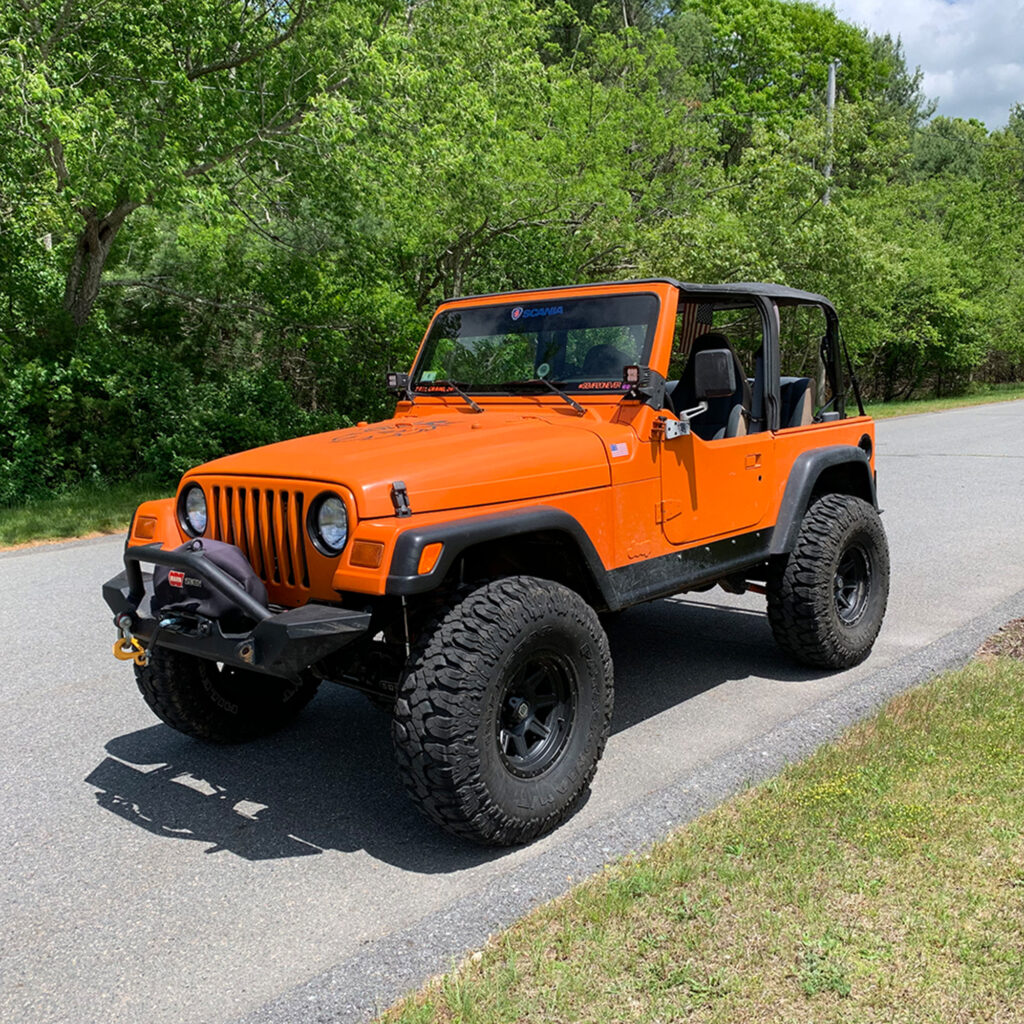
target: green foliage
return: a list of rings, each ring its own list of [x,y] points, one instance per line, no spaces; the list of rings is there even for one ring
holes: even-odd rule
[[[841,998],[850,997],[851,990],[847,968],[843,961],[844,939],[831,934],[826,934],[825,938],[818,941],[805,939],[799,959],[798,977],[801,989],[808,996],[814,996],[822,992],[833,991]]]
[[[976,120],[966,121],[937,116],[915,138],[913,148],[914,172],[923,179],[946,175],[953,179],[979,180],[983,173],[983,151],[988,142],[988,133],[983,124]]]
[[[274,367],[232,366],[216,372],[202,363],[191,366],[147,338],[116,348],[102,339],[81,341],[74,355],[51,360],[36,358],[0,366],[0,421],[11,426],[0,435],[0,505],[43,496],[86,482],[97,484],[149,475],[160,481],[171,481],[191,466],[230,451],[295,435],[350,424],[351,420],[297,409],[294,395]]]
[[[291,434],[381,416],[388,408],[379,382],[384,368],[407,368],[435,303],[446,295],[649,275],[695,280],[769,279],[833,296],[870,397],[893,399],[1024,377],[1024,112],[1015,107],[1006,128],[991,133],[978,123],[935,118],[896,41],[871,35],[814,4],[761,0],[571,0],[376,0],[150,0],[126,6],[91,0],[33,0],[0,13],[0,503],[144,469],[168,480],[194,461]],[[826,131],[825,86],[830,60],[841,60],[833,134]]]

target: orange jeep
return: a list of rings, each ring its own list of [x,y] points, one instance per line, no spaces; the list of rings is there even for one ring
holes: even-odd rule
[[[824,297],[767,284],[694,285],[665,279],[546,289],[445,301],[435,313],[410,373],[387,375],[399,402],[393,418],[226,456],[185,473],[175,498],[144,503],[134,516],[125,550],[125,570],[103,587],[120,633],[114,653],[133,661],[141,695],[163,721],[186,734],[214,742],[237,742],[276,729],[301,710],[324,679],[357,688],[392,713],[396,758],[407,789],[426,814],[449,831],[482,843],[525,842],[554,828],[578,806],[603,751],[612,715],[612,662],[599,614],[717,584],[732,593],[764,592],[773,633],[784,650],[810,665],[842,669],[866,658],[880,628],[888,597],[889,553],[876,506],[872,424],[853,388],[859,415],[848,415],[838,316]]]

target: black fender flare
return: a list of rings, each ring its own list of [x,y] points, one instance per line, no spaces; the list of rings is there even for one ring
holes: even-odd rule
[[[792,550],[803,518],[818,482],[824,473],[843,467],[838,477],[844,480],[844,487],[829,489],[843,493],[849,493],[868,501],[877,508],[876,486],[868,455],[862,448],[852,445],[836,445],[804,452],[797,457],[790,472],[777,518],[770,549],[770,555],[787,554]]]
[[[408,596],[425,593],[437,588],[448,573],[453,563],[464,551],[481,543],[543,531],[562,533],[579,553],[597,591],[608,601],[612,596],[607,571],[584,528],[573,516],[562,510],[548,506],[534,506],[405,529],[397,538],[386,583],[386,594]],[[424,548],[433,543],[441,543],[443,547],[437,563],[429,573],[418,574],[419,561]]]

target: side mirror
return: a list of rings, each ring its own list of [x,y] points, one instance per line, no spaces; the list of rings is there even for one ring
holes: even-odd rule
[[[699,401],[730,396],[735,392],[737,384],[735,370],[735,362],[732,352],[727,349],[708,349],[695,354],[694,375],[696,396]]]

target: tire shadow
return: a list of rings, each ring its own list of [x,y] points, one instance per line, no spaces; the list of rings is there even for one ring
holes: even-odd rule
[[[105,755],[84,781],[95,788],[98,806],[161,838],[204,844],[208,854],[226,852],[250,861],[307,857],[330,851],[364,851],[372,857],[415,873],[450,873],[499,859],[510,851],[478,847],[452,838],[420,816],[404,792],[392,762],[389,719],[354,692],[325,683],[311,705],[288,728],[271,737],[236,747],[203,745],[161,724],[112,738],[105,746]],[[616,671],[616,706],[612,732],[617,733],[729,681],[756,675],[777,686],[821,677],[794,667],[775,647],[764,614],[752,610],[662,601],[623,613],[607,625]]]

